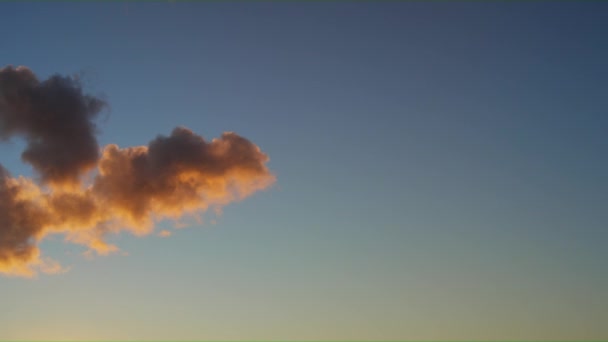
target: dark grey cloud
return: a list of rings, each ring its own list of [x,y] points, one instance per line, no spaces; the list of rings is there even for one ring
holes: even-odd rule
[[[81,174],[95,167],[99,156],[99,147],[95,136],[96,128],[94,121],[100,112],[106,105],[105,101],[97,97],[84,93],[78,78],[55,75],[41,82],[31,70],[25,67],[7,67],[0,69],[0,138],[8,139],[16,135],[23,136],[27,142],[27,146],[21,158],[35,168],[44,183],[54,184],[77,183]]]

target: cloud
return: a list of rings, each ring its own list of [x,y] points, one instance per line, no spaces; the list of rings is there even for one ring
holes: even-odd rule
[[[10,66],[0,69],[0,138],[9,139],[13,136],[23,136],[28,144],[22,155],[22,159],[33,166],[40,175],[44,183],[58,184],[77,183],[81,174],[95,167],[99,154],[99,148],[95,135],[96,128],[94,120],[101,110],[106,106],[106,102],[99,98],[83,93],[82,88],[77,78],[55,75],[41,82],[30,69],[23,67],[14,68]]]
[[[0,272],[8,273],[25,276],[31,276],[35,272],[27,265],[37,263],[40,254],[36,243],[43,237],[45,229],[51,220],[45,207],[43,199],[38,190],[37,186],[30,181],[23,178],[16,179],[8,177],[8,172],[0,165]]]
[[[170,237],[172,235],[171,231],[165,230],[163,230],[158,233],[159,238],[160,237]]]
[[[99,99],[83,93],[80,84],[74,79],[56,75],[41,83],[28,68],[0,68],[0,136],[6,139],[16,135],[24,136],[28,144],[22,156],[24,161],[31,164],[41,177],[40,182],[22,177],[14,178],[0,165],[0,273],[30,277],[39,273],[62,273],[66,270],[55,261],[41,256],[38,245],[47,235],[62,234],[66,242],[84,245],[99,255],[105,255],[118,251],[118,247],[106,242],[106,236],[126,231],[138,236],[151,234],[157,221],[164,219],[177,220],[186,215],[196,215],[210,208],[220,212],[222,206],[245,198],[272,185],[276,179],[266,166],[269,159],[256,145],[235,133],[228,132],[209,142],[185,127],[176,127],[169,136],[159,135],[147,145],[124,148],[111,144],[102,149],[98,148],[94,119],[106,103]],[[96,174],[91,182],[85,183],[82,176],[96,169]],[[161,231],[160,236],[170,236],[170,231]]]

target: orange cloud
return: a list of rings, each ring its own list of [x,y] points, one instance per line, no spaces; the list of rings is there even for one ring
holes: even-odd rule
[[[29,139],[58,146],[45,150],[43,161],[33,161],[24,157],[41,175],[41,185],[24,177],[13,178],[0,165],[0,273],[31,278],[39,272],[52,274],[66,272],[56,261],[41,256],[38,243],[48,235],[63,234],[66,242],[84,245],[99,255],[105,255],[118,251],[118,247],[107,243],[105,239],[108,234],[117,234],[125,231],[138,236],[148,235],[154,231],[155,222],[164,219],[178,220],[186,215],[196,215],[210,208],[220,212],[222,206],[245,198],[272,185],[276,179],[266,166],[269,159],[254,143],[232,132],[225,133],[219,138],[208,141],[184,127],[175,128],[170,136],[158,136],[146,146],[122,148],[112,144],[105,147],[100,155],[83,153],[76,146],[65,149],[67,145],[77,145],[81,138],[97,147],[95,138],[89,130],[95,127],[91,120],[103,102],[83,93],[68,77],[39,83],[28,69],[0,69],[0,127],[17,127],[4,134],[23,133]],[[49,117],[66,120],[61,128],[44,126],[43,121]],[[97,168],[97,174],[88,185],[81,178],[92,167]],[[53,104],[53,99],[37,94],[54,91],[65,95],[59,96],[60,104]],[[21,88],[34,94],[22,99],[15,95]],[[73,138],[70,144],[54,135],[60,133]],[[170,231],[160,231],[159,236],[170,236]],[[85,132],[72,132],[84,128]],[[35,101],[51,101],[40,104]]]

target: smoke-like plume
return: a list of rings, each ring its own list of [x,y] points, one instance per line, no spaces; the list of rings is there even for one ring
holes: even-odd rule
[[[218,209],[231,202],[240,200],[273,184],[276,179],[266,166],[269,159],[256,145],[234,133],[224,133],[220,138],[209,141],[185,128],[175,128],[170,136],[158,136],[146,146],[122,148],[112,144],[105,147],[100,155],[96,140],[94,119],[106,102],[83,93],[80,85],[75,79],[56,76],[40,83],[30,69],[8,67],[0,70],[0,136],[6,138],[19,134],[27,139],[28,145],[22,159],[30,163],[41,176],[41,185],[24,177],[13,178],[0,165],[0,273],[22,276],[33,276],[39,272],[58,273],[66,271],[55,260],[42,257],[37,243],[50,234],[64,234],[66,241],[84,245],[99,254],[108,254],[119,249],[105,242],[106,235],[127,231],[139,236],[153,233],[155,221],[163,219],[178,219],[184,215],[200,213],[211,207]],[[98,171],[91,184],[81,182],[81,175],[96,167]],[[161,236],[169,236],[171,232],[162,232]]]
[[[95,136],[95,125],[93,121],[106,104],[103,100],[83,93],[78,78],[64,77],[55,75],[44,81],[40,82],[30,69],[23,67],[14,68],[10,67],[0,69],[0,138],[8,139],[14,135],[23,135],[28,143],[22,155],[22,159],[33,166],[45,183],[77,183],[80,174],[93,168],[99,156],[99,148]]]

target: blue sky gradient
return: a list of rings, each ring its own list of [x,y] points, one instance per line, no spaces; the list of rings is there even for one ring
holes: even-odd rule
[[[0,278],[3,294],[0,316],[0,339],[199,339],[327,339],[502,339],[608,339],[608,230],[608,115],[608,3],[591,1],[525,2],[310,2],[184,2],[0,3],[0,65],[28,65],[40,78],[83,71],[89,92],[105,94],[112,109],[101,125],[100,144],[115,143],[122,147],[141,145],[181,124],[210,139],[231,130],[251,140],[270,156],[277,183],[273,188],[226,207],[220,217],[207,212],[204,224],[176,230],[170,238],[120,236],[113,241],[128,254],[86,259],[80,247],[64,244],[60,236],[42,243],[43,252],[72,267],[69,273],[36,279]],[[1,163],[15,175],[33,176],[30,167],[20,162],[22,140],[0,145]]]

